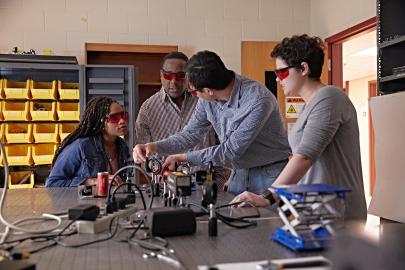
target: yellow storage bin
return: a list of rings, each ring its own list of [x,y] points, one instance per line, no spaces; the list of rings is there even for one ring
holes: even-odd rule
[[[77,102],[58,102],[57,107],[57,113],[59,120],[68,120],[72,121],[73,120],[78,121],[79,119],[80,114],[79,107],[79,103]]]
[[[3,83],[3,79],[0,79],[0,98],[4,98],[4,94]]]
[[[59,99],[62,100],[79,100],[79,83],[75,83],[58,81],[58,87]]]
[[[51,143],[55,143],[59,142],[58,129],[58,124],[46,123],[37,123],[33,124],[33,136],[36,143],[44,143],[42,142]]]
[[[3,101],[0,101],[0,121],[4,120],[3,115]]]
[[[24,82],[11,81],[11,80],[4,79],[3,82],[4,98],[9,99],[29,99],[30,97],[29,86],[30,88],[30,80],[28,80]]]
[[[7,143],[31,143],[32,141],[32,124],[24,123],[8,123],[4,124],[4,136]]]
[[[32,159],[32,152],[31,145],[29,144],[9,144],[11,145],[6,145],[5,150],[6,148],[6,154],[9,166],[28,166],[33,164]]]
[[[59,126],[59,133],[60,141],[62,142],[69,134],[73,132],[78,125],[78,123],[60,123]]]
[[[0,141],[3,143],[5,143],[4,130],[4,128],[5,124],[0,123]],[[0,159],[1,157],[1,152],[0,154]]]
[[[9,173],[8,182],[8,186],[10,189],[27,188],[33,188],[34,186],[34,175],[33,171],[17,171],[15,172],[11,172]]]
[[[48,121],[52,121],[57,120],[56,117],[56,102],[45,102],[31,101],[31,106],[30,104],[31,112],[30,110],[31,118],[34,121],[43,120]]]
[[[41,82],[31,81],[31,95],[32,99],[51,99],[55,100],[56,98],[56,93],[57,81],[49,82]]]
[[[54,156],[54,154],[57,148],[57,144],[36,144],[32,146],[33,150],[32,149],[33,156],[32,154],[33,160],[35,165],[47,164],[51,164]]]
[[[6,121],[25,121],[30,120],[30,116],[29,111],[30,105],[28,101],[26,102],[6,101],[2,101],[3,106],[2,104],[3,119]]]

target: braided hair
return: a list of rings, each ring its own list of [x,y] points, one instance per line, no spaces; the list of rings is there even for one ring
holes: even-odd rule
[[[67,146],[79,138],[94,136],[100,134],[104,126],[105,121],[105,117],[109,114],[111,103],[118,103],[117,101],[109,97],[105,96],[99,96],[91,99],[87,104],[83,115],[79,124],[74,131],[65,138],[59,148],[56,152],[53,159],[52,164],[52,168],[62,150]]]

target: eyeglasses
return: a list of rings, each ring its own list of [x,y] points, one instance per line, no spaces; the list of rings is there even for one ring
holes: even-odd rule
[[[291,68],[295,68],[295,66],[288,66],[286,67],[274,70],[274,72],[278,78],[279,80],[283,80],[287,77],[289,76],[289,69]]]
[[[107,122],[110,123],[116,124],[120,122],[121,118],[122,119],[127,122],[129,117],[128,112],[120,112],[108,115],[106,119]]]
[[[195,96],[193,97],[197,96],[197,93],[198,91],[201,92],[201,90],[197,89],[189,84],[188,88],[188,92],[193,96]]]
[[[175,79],[176,81],[180,81],[185,80],[186,76],[186,73],[184,72],[175,72],[177,73],[166,71],[162,69],[162,74],[164,79],[168,80],[172,81],[171,80]]]

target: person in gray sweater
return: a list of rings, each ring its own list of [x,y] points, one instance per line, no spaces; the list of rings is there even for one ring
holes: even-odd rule
[[[273,186],[297,184],[312,184],[317,183],[332,184],[352,189],[346,198],[344,215],[345,219],[366,219],[367,211],[364,192],[360,151],[359,133],[356,110],[347,95],[338,87],[325,85],[320,82],[320,77],[324,60],[323,44],[320,38],[302,35],[285,38],[274,49],[270,55],[276,60],[276,74],[286,96],[301,96],[305,102],[305,106],[289,135],[289,141],[293,154],[285,168],[274,182]],[[247,191],[235,197],[233,202],[247,201],[259,207],[266,207],[278,199],[273,190],[270,186],[261,196]]]

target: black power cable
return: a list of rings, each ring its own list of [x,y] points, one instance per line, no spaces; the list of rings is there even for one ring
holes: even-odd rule
[[[109,226],[109,236],[108,236],[105,238],[95,240],[82,243],[78,244],[69,244],[62,241],[58,239],[58,237],[53,240],[59,245],[70,248],[77,248],[93,244],[109,240],[113,238],[116,234],[118,230],[118,221],[117,217],[115,217],[111,219]],[[112,230],[112,225],[115,219],[116,221],[117,219],[117,223],[115,228],[113,232]]]
[[[257,210],[256,211],[256,214],[252,215],[248,215],[236,218],[223,215],[223,214],[219,213],[219,209],[230,207],[234,207],[240,204],[242,202],[239,202],[235,203],[227,204],[215,207],[215,212],[218,219],[229,226],[239,229],[249,228],[250,227],[257,226],[257,222],[253,220],[248,220],[246,219],[252,218],[256,218],[260,217],[260,213],[257,208],[252,205],[253,209]]]
[[[135,169],[139,171],[144,175],[148,182],[149,186],[150,192],[152,192],[152,186],[151,179],[141,167],[137,165],[129,165],[121,168],[115,172],[110,181],[109,184],[107,196],[107,204],[110,204],[112,200],[112,191],[113,184],[115,181],[115,179],[119,174],[121,172],[128,169]],[[141,195],[145,209],[146,209],[146,206],[144,198],[142,193],[140,189],[136,184],[129,182],[125,182],[121,184],[120,183],[119,187],[126,185],[130,185],[135,187]],[[149,208],[152,208],[153,201],[153,197],[152,195],[150,202]]]
[[[224,215],[219,212],[220,209],[231,207],[234,207],[240,204],[242,202],[236,202],[238,203],[226,204],[215,207],[215,213],[218,219],[222,221],[225,224],[229,226],[234,228],[241,229],[252,227],[257,225],[257,222],[253,220],[248,220],[246,219],[252,218],[256,218],[260,217],[260,213],[257,208],[252,205],[255,210],[256,210],[256,214],[252,215],[248,215],[239,217],[231,217]],[[192,203],[187,203],[187,207],[195,206],[203,211],[196,213],[200,216],[207,215],[209,215],[209,210],[206,208],[200,205]]]

